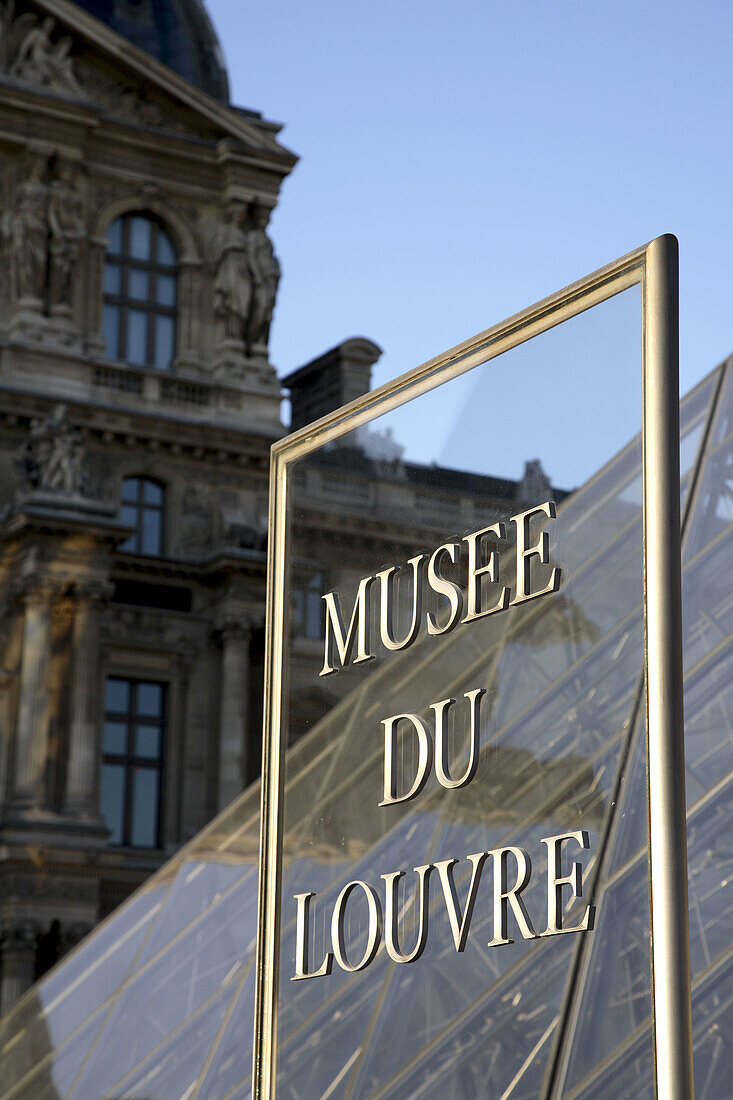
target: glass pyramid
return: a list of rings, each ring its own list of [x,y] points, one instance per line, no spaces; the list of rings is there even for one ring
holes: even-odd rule
[[[452,966],[432,965],[416,997],[403,967],[383,966],[383,980],[307,984],[309,1012],[288,1012],[297,999],[292,992],[279,1015],[279,1098],[463,1098],[491,1096],[499,1100],[652,1098],[644,739],[641,642],[636,588],[629,603],[609,599],[603,631],[579,629],[568,645],[582,641],[582,674],[552,674],[552,646],[535,662],[493,663],[503,680],[497,720],[509,728],[519,714],[527,731],[560,728],[560,718],[593,706],[597,724],[592,784],[580,782],[586,818],[598,818],[603,882],[596,933],[516,952],[508,965],[473,941],[459,991]],[[0,1023],[0,1100],[243,1100],[250,1095],[260,789],[250,788],[24,997]],[[728,571],[733,559],[733,365],[729,360],[705,380],[682,402],[683,575],[690,912],[696,1088],[698,1100],[729,1097],[733,1044],[733,896],[729,888],[733,815],[733,592]],[[602,508],[611,519],[605,544],[583,545],[589,579],[598,565],[612,573],[624,544],[618,533],[638,539],[640,523],[640,448],[636,440],[581,489],[584,512]],[[312,754],[339,751],[327,732],[315,730],[289,751],[288,775],[315,807],[331,793],[308,789]],[[387,854],[396,837],[362,837],[364,873],[397,864]],[[455,850],[470,851],[475,818],[468,805],[457,819],[440,822],[460,840]],[[538,820],[554,789],[547,771],[527,779]],[[593,682],[594,657],[614,646],[614,682]],[[430,814],[412,814],[409,827],[426,833],[420,850],[427,850],[435,826]],[[316,889],[324,868],[313,861],[306,886],[288,881],[286,890]],[[405,1041],[385,1045],[379,1037],[398,1020]],[[357,772],[349,797],[359,797]],[[527,811],[518,799],[517,820]]]

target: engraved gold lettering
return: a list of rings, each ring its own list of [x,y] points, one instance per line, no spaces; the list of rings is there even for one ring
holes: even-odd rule
[[[506,526],[502,521],[467,535],[463,540],[468,546],[468,575],[466,599],[467,611],[461,622],[466,623],[503,610],[509,605],[510,590],[506,587],[501,588],[497,601],[490,607],[481,610],[481,577],[486,575],[491,583],[498,583],[498,556],[495,549],[491,550],[487,564],[482,566],[478,565],[482,537],[492,533],[499,542],[506,538]]]
[[[475,906],[482,868],[489,855],[485,851],[467,856],[472,865],[472,873],[465,907],[462,917],[453,879],[453,867],[459,862],[455,858],[437,862],[433,865],[438,870],[456,951],[463,952],[465,948],[473,912]]]
[[[388,956],[395,962],[408,964],[419,959],[425,949],[428,933],[429,901],[428,897],[430,872],[433,868],[432,863],[414,868],[418,878],[417,892],[418,902],[418,930],[416,944],[411,952],[403,953],[399,948],[397,934],[398,914],[398,893],[399,881],[407,874],[402,871],[392,872],[381,876],[386,885],[385,906],[385,945]]]
[[[480,723],[479,719],[480,699],[485,693],[485,689],[474,689],[464,694],[469,703],[470,709],[469,759],[463,774],[459,779],[452,779],[449,774],[448,765],[447,739],[445,729],[445,715],[447,710],[456,703],[454,699],[446,699],[430,705],[435,713],[435,769],[438,780],[443,787],[450,789],[456,789],[467,785],[475,776],[479,759]]]
[[[531,939],[537,936],[521,895],[529,883],[531,875],[531,861],[528,853],[523,848],[511,846],[493,850],[489,853],[493,858],[494,869],[493,882],[493,915],[494,937],[487,946],[491,947],[515,942],[508,936],[508,908],[511,908],[523,939]],[[508,871],[507,862],[510,855],[515,859],[517,868],[514,886],[508,887]]]
[[[443,596],[449,601],[450,613],[447,623],[439,627],[437,619],[432,613],[427,613],[427,630],[430,635],[438,635],[450,632],[458,623],[462,608],[462,591],[458,584],[442,576],[439,571],[439,563],[443,555],[447,555],[451,562],[455,564],[460,553],[460,547],[458,543],[447,543],[437,548],[430,557],[427,570],[427,578],[429,586],[436,594]]]
[[[308,972],[309,917],[310,899],[316,896],[313,892],[294,895],[297,905],[296,940],[296,953],[295,974],[291,977],[292,981],[318,977],[330,974],[332,969],[333,957],[332,952],[327,952],[322,964],[317,970],[312,972]]]
[[[556,510],[554,502],[549,501],[512,517],[510,521],[516,525],[516,593],[511,602],[512,606],[557,590],[561,579],[561,569],[557,566],[553,568],[549,581],[543,588],[535,592],[531,591],[531,562],[533,557],[538,557],[541,564],[549,564],[549,537],[547,531],[542,530],[538,543],[529,547],[530,529],[530,521],[533,516],[543,514],[550,519],[556,519]]]
[[[360,582],[354,607],[346,637],[336,592],[325,593],[322,598],[326,606],[324,663],[319,675],[324,677],[337,669],[331,662],[332,647],[331,642],[332,637],[342,666],[347,663],[356,636],[357,655],[353,663],[365,662],[374,658],[374,654],[370,652],[370,621],[368,596],[374,577],[365,577]]]
[[[379,898],[373,887],[360,880],[354,880],[346,885],[340,893],[334,907],[331,930],[333,954],[339,966],[347,972],[356,972],[368,966],[375,956],[379,947],[382,931],[382,918]],[[353,964],[349,962],[346,953],[344,930],[344,913],[349,896],[357,889],[362,889],[367,901],[368,913],[366,944],[361,959]]]
[[[417,715],[406,713],[393,716],[382,721],[385,739],[384,752],[384,796],[379,805],[384,806],[409,800],[421,792],[428,778],[432,757],[432,743],[424,722]],[[396,724],[402,721],[410,722],[418,738],[418,759],[417,772],[411,788],[405,793],[397,795],[395,790],[394,773],[394,733]]]
[[[573,899],[582,897],[582,864],[573,861],[570,874],[564,877],[560,873],[562,858],[562,847],[564,842],[574,840],[583,850],[590,847],[588,832],[582,830],[540,839],[547,848],[547,928],[541,936],[584,931],[593,927],[595,911],[592,905],[587,906],[581,923],[571,927],[563,928],[562,897],[562,888],[566,885],[571,887]]]
[[[409,559],[407,564],[412,570],[412,609],[410,626],[402,639],[395,639],[393,622],[395,609],[394,576],[399,572],[398,567],[393,566],[376,574],[380,587],[380,637],[385,648],[391,651],[398,651],[406,648],[413,643],[419,630],[422,611],[423,563],[427,555],[421,554]]]

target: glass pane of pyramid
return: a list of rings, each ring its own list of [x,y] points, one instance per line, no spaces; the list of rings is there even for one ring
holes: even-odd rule
[[[486,907],[478,907],[466,952],[456,956],[449,930],[435,922],[434,959],[412,995],[404,973],[420,966],[397,967],[380,954],[372,965],[377,981],[334,973],[334,983],[292,983],[282,1025],[284,1096],[467,1098],[487,1094],[512,1100],[651,1097],[648,971],[634,959],[649,957],[645,947],[646,857],[643,819],[644,757],[638,722],[641,653],[632,597],[615,599],[612,576],[624,577],[624,554],[635,535],[639,451],[632,444],[570,499],[580,527],[597,499],[610,503],[584,542],[587,553],[572,562],[577,582],[562,612],[528,616],[515,633],[489,622],[478,642],[439,665],[426,660],[425,673],[440,691],[468,689],[477,673],[496,685],[488,711],[494,736],[493,791],[510,791],[499,814],[491,815],[489,795],[450,803],[437,791],[414,813],[395,811],[390,827],[373,832],[366,821],[347,860],[335,846],[344,802],[369,786],[370,767],[353,756],[353,778],[338,793],[329,786],[338,752],[338,707],[289,751],[289,780],[303,810],[293,825],[285,888],[334,893],[356,866],[364,879],[391,869],[390,848],[410,828],[417,848],[433,860],[524,840],[581,814],[593,821],[597,839],[588,874],[605,861],[609,872],[595,899],[598,922],[591,938],[568,937],[489,950]],[[246,1100],[250,1091],[259,791],[252,787],[26,995],[0,1023],[0,1100],[98,1100],[102,1096],[143,1100]],[[696,433],[687,458],[691,496],[685,535],[684,608],[690,893],[696,1093],[703,1100],[728,1096],[732,1055],[733,909],[729,890],[733,817],[733,622],[729,578],[733,532],[725,474],[733,461],[733,440],[723,426],[733,419],[733,382],[725,364],[682,405],[682,424]],[[414,871],[404,881],[403,945],[415,938]],[[593,715],[594,749],[582,753],[573,723]],[[591,627],[582,611],[588,593],[601,593],[603,614]],[[615,654],[612,679],[595,674],[605,652]],[[387,709],[400,696],[398,683],[383,683]],[[461,903],[469,888],[465,869],[454,881]],[[391,1028],[400,1038],[385,1057],[384,1034]],[[381,710],[364,690],[364,718]],[[315,822],[320,842],[294,856],[313,833]]]

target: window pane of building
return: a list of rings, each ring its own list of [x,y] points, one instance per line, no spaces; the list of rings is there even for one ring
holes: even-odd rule
[[[127,350],[126,359],[131,363],[138,365],[145,365],[147,357],[147,334],[148,318],[146,312],[130,309],[128,313],[127,334]]]
[[[143,482],[143,502],[146,504],[161,506],[163,502],[163,490],[161,486],[150,480],[146,479]]]
[[[128,680],[113,678],[109,678],[106,683],[105,698],[105,711],[125,713],[129,710],[129,690],[130,686]]]
[[[119,354],[120,311],[118,307],[110,304],[105,304],[103,314],[103,334],[105,342],[105,348],[108,356],[116,358]]]
[[[162,515],[160,511],[144,509],[142,513],[142,524],[140,534],[140,549],[143,554],[159,555],[162,551]]]
[[[104,274],[104,289],[106,293],[116,295],[121,294],[121,269],[119,265],[109,262],[105,265]]]
[[[136,507],[129,505],[123,505],[121,511],[121,522],[125,525],[137,528],[139,517],[139,512]],[[137,529],[120,545],[120,550],[131,551],[137,551],[139,548],[139,534]]]
[[[100,812],[111,832],[110,843],[115,844],[121,844],[123,840],[124,794],[125,769],[124,765],[110,764],[104,764],[102,768],[100,795]]]
[[[154,365],[159,369],[166,369],[170,366],[174,353],[175,324],[173,317],[158,315],[156,319],[155,340],[155,358]]]
[[[161,741],[161,731],[159,726],[138,724],[136,727],[135,738],[135,756],[159,760],[160,755]]]
[[[156,847],[158,838],[157,834],[159,802],[159,774],[157,769],[145,768],[135,768],[132,773],[133,782],[130,843],[137,847]]]
[[[136,478],[127,478],[123,480],[122,489],[122,500],[129,503],[137,503],[139,495],[139,491],[140,479]]]
[[[122,251],[123,225],[123,220],[119,217],[109,227],[107,235],[108,251],[119,255]]]
[[[142,716],[151,717],[162,717],[163,709],[163,690],[162,685],[154,683],[139,683],[137,691],[137,713]]]
[[[160,264],[167,265],[174,265],[176,261],[176,254],[171,239],[164,229],[159,228],[158,232],[157,251],[157,259]]]
[[[128,295],[133,298],[143,300],[147,300],[150,292],[150,277],[147,271],[131,269],[128,276]]]
[[[126,753],[127,749],[127,723],[111,721],[105,721],[103,729],[103,751],[108,754],[117,755],[122,755]]]
[[[159,304],[166,306],[174,306],[176,294],[176,280],[174,276],[164,275],[158,275],[156,282],[156,299]]]
[[[144,260],[149,260],[150,256],[152,229],[152,223],[148,218],[140,217],[134,217],[130,219],[130,231],[129,249],[130,255],[137,259]]]

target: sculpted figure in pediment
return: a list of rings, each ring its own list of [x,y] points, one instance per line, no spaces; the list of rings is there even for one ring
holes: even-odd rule
[[[76,78],[70,53],[72,42],[70,36],[63,36],[54,43],[51,36],[56,26],[55,20],[49,15],[41,23],[33,16],[31,24],[24,15],[13,28],[18,44],[10,69],[10,75],[40,85],[80,95],[83,91]]]

